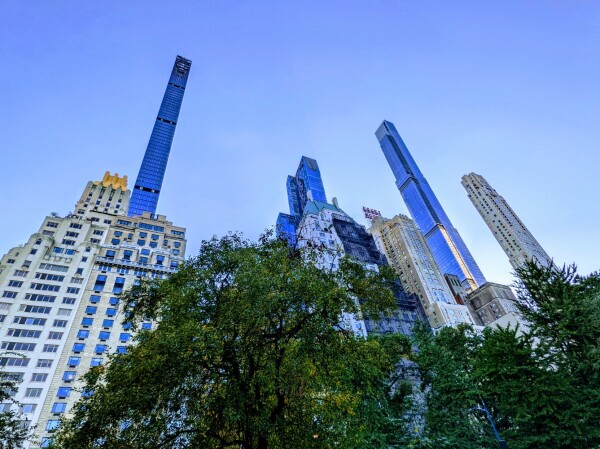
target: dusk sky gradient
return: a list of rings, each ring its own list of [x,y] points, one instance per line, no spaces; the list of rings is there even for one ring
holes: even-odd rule
[[[472,171],[482,175],[501,193],[557,264],[576,262],[583,274],[600,269],[600,210],[598,206],[600,147],[600,3],[595,1],[301,1],[201,1],[60,2],[3,0],[0,15],[0,133],[3,137],[0,254],[28,239],[49,212],[70,213],[88,180],[100,180],[106,170],[128,175],[133,186],[171,70],[178,53],[193,62],[157,211],[188,230],[188,257],[197,253],[201,240],[236,229],[252,239],[274,224],[279,211],[287,212],[285,177],[294,173],[302,154],[318,160],[328,198],[337,197],[341,208],[364,225],[362,205],[377,209],[389,217],[406,210],[374,133],[384,118],[393,122],[489,282],[512,283],[509,261],[461,187],[461,176]]]

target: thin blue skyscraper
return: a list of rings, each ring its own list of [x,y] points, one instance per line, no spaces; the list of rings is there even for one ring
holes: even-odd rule
[[[177,56],[154,126],[132,193],[128,212],[128,216],[142,215],[143,211],[155,214],[165,172],[177,122],[191,65],[191,61],[180,56]]]
[[[486,280],[457,230],[453,226],[438,200],[411,155],[393,124],[385,120],[375,133],[381,148],[396,178],[396,184],[414,221],[426,240],[442,273],[457,275],[461,282],[466,281],[472,290],[484,284]]]
[[[316,160],[303,156],[296,172],[296,176],[287,176],[286,186],[288,198],[289,214],[279,213],[277,220],[277,235],[281,237],[286,237],[291,244],[296,244],[296,234],[297,226],[303,214],[307,201],[312,200],[328,203],[319,168]]]

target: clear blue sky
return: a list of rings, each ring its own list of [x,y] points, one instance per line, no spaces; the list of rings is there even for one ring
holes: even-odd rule
[[[559,263],[576,261],[584,273],[600,268],[599,194],[600,130],[600,3],[593,1],[366,1],[159,1],[104,2],[3,0],[0,16],[0,118],[2,185],[0,208],[11,220],[1,220],[0,253],[26,240],[48,212],[69,213],[87,181],[100,179],[106,169],[135,179],[175,56],[179,54],[194,60],[158,211],[188,230],[188,255],[196,253],[202,239],[237,229],[252,238],[274,224],[278,211],[286,211],[285,178],[294,171],[302,154],[319,161],[328,197],[336,196],[344,210],[363,223],[361,205],[381,210],[387,217],[406,210],[373,132],[384,118],[393,121],[489,281],[508,283],[512,278],[508,260],[460,186],[461,175],[473,171],[483,175],[504,196],[544,247]]]

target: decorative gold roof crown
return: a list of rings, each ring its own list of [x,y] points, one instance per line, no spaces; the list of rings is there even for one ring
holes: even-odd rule
[[[128,179],[126,175],[119,177],[118,173],[111,175],[109,171],[106,171],[101,181],[95,181],[94,184],[96,185],[100,184],[104,187],[110,187],[114,189],[120,188],[125,191],[127,190],[127,185]]]

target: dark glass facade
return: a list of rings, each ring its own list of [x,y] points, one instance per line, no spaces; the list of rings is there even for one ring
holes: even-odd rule
[[[393,286],[397,307],[390,316],[374,317],[364,315],[366,329],[368,334],[399,333],[411,335],[417,321],[427,322],[425,315],[420,302],[416,296],[406,292],[398,280]],[[343,218],[339,215],[339,218],[333,218],[333,225],[337,235],[342,242],[345,253],[354,259],[367,264],[374,264],[378,266],[387,265],[386,257],[378,251],[374,239],[363,227],[347,216]]]
[[[302,157],[295,176],[288,176],[286,182],[286,187],[288,198],[289,214],[279,213],[277,220],[277,233],[278,237],[286,238],[292,244],[296,244],[296,232],[297,226],[302,216],[306,204],[309,199],[325,203],[327,203],[327,199],[320,172],[317,162],[311,158],[304,156]]]
[[[191,61],[179,56],[177,56],[154,126],[132,193],[128,212],[129,216],[141,215],[144,211],[155,214],[170,151],[191,65]]]
[[[467,282],[473,290],[486,282],[482,273],[458,232],[453,226],[435,195],[411,155],[393,124],[385,120],[378,129],[376,135],[385,156],[396,178],[396,184],[409,210],[412,217],[420,231],[424,236],[442,272],[455,275],[463,282]]]

